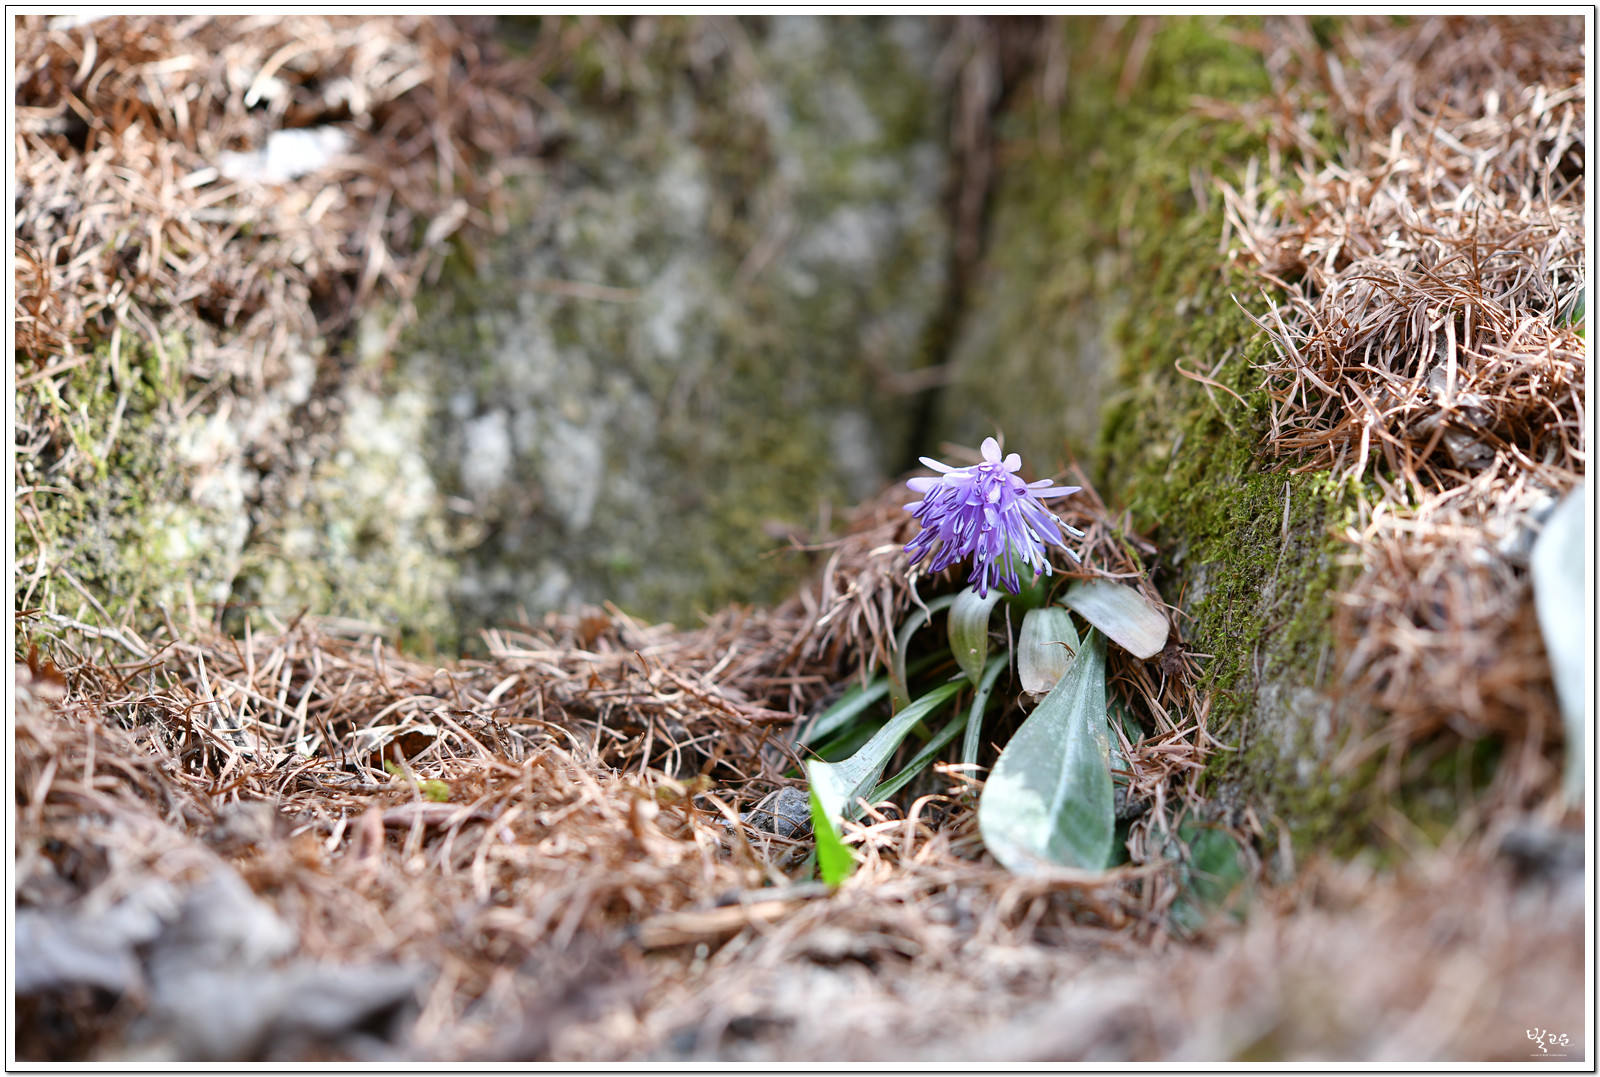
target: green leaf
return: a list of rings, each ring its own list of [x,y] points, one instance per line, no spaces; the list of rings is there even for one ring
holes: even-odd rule
[[[1185,930],[1198,930],[1212,914],[1222,910],[1234,915],[1242,914],[1248,876],[1244,855],[1236,841],[1225,830],[1189,821],[1178,827],[1177,837],[1187,850],[1180,878],[1180,892],[1171,909],[1172,920]]]
[[[1582,802],[1585,783],[1585,667],[1590,655],[1589,620],[1585,610],[1585,557],[1586,483],[1568,494],[1547,520],[1532,552],[1530,565],[1537,619],[1551,667],[1566,736],[1563,790],[1570,806]]]
[[[817,744],[807,746],[814,757],[833,762],[841,761],[858,751],[884,724],[884,720],[880,719],[874,722],[865,720],[852,724],[847,728]]]
[[[991,588],[987,597],[979,597],[975,589],[969,587],[957,595],[947,617],[949,640],[952,654],[970,682],[976,687],[980,679],[986,663],[990,614],[1003,595],[1000,588]]]
[[[847,725],[889,691],[889,682],[887,676],[879,676],[863,686],[858,683],[848,689],[828,707],[814,716],[796,740],[800,745],[813,744]]]
[[[933,762],[943,748],[968,724],[969,715],[958,713],[950,722],[946,724],[900,772],[878,785],[868,797],[869,802],[876,803],[894,795]]]
[[[1140,659],[1149,659],[1161,651],[1167,642],[1169,627],[1168,616],[1134,588],[1101,579],[1077,581],[1064,593],[1063,603],[1080,614],[1109,638]]]
[[[855,801],[872,789],[889,759],[912,728],[948,701],[958,690],[959,684],[945,684],[934,689],[912,703],[893,718],[850,758],[838,763],[829,763],[819,760],[808,760],[806,764],[807,775],[813,792],[831,820],[852,817],[858,811]]]
[[[990,662],[979,684],[970,708],[963,746],[962,762],[968,764],[976,764],[981,743],[981,732],[983,716],[994,685],[998,676],[1007,666],[1003,657],[998,656]]]
[[[1010,739],[987,783],[979,803],[979,825],[986,847],[1013,873],[1028,874],[1057,865],[1099,871],[1109,863],[1114,835],[1114,792],[1110,773],[1105,681],[1105,646],[1099,632],[1090,631],[1070,669]]]
[[[1036,696],[1049,692],[1066,672],[1081,645],[1078,635],[1067,610],[1057,605],[1030,610],[1024,616],[1017,647],[1018,675],[1023,691]]]
[[[1586,305],[1586,286],[1580,288],[1569,305],[1565,319],[1566,324],[1574,327],[1580,336],[1585,335]]]
[[[933,762],[941,750],[964,728],[969,728],[973,722],[979,721],[997,675],[1004,670],[1006,664],[1003,657],[998,656],[991,661],[982,678],[972,706],[967,714],[959,714],[943,727],[901,771],[875,788],[867,799],[874,803],[892,796],[907,784],[920,772]]]
[[[853,871],[855,864],[851,851],[844,845],[833,820],[824,809],[813,787],[809,798],[817,856],[818,868],[825,883],[831,888],[837,888]]]
[[[912,610],[896,637],[895,648],[891,657],[889,674],[891,695],[894,711],[899,712],[911,704],[906,670],[905,657],[911,636],[930,619],[932,614],[951,605],[955,600],[955,596],[945,595],[926,603],[924,607]]]
[[[864,686],[857,684],[847,690],[827,708],[816,716],[797,740],[802,745],[814,744],[847,725],[885,695],[889,691],[890,683],[887,675],[881,675]],[[927,655],[911,664],[906,671],[907,676],[920,672],[932,664],[939,655]]]

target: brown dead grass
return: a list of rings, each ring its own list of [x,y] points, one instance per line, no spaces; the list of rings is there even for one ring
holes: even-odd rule
[[[1268,49],[1282,104],[1271,113],[1276,144],[1265,182],[1256,166],[1224,195],[1236,254],[1288,300],[1254,317],[1279,354],[1262,372],[1273,399],[1269,445],[1293,464],[1371,483],[1360,521],[1347,535],[1359,573],[1341,599],[1338,628],[1355,715],[1376,709],[1388,716],[1362,747],[1405,747],[1447,728],[1470,738],[1491,733],[1539,745],[1556,740],[1559,724],[1525,570],[1540,515],[1586,475],[1586,344],[1570,317],[1584,284],[1585,112],[1582,17],[1421,18],[1401,27],[1361,18],[1348,23],[1333,52],[1317,47],[1303,19],[1277,23]],[[1308,129],[1314,113],[1324,113],[1349,148],[1331,160]],[[1299,183],[1286,184],[1291,156]]]
[[[504,225],[500,189],[506,173],[541,148],[541,124],[528,97],[553,60],[554,45],[515,63],[487,54],[477,22],[424,16],[385,18],[269,14],[249,16],[55,18],[21,15],[17,26],[18,348],[40,368],[73,361],[90,331],[104,339],[119,324],[158,349],[171,333],[200,334],[187,373],[203,381],[213,370],[244,379],[272,377],[291,336],[307,341],[338,330],[378,286],[407,305],[454,231],[467,223],[487,230]],[[336,124],[356,136],[354,149],[321,170],[281,185],[222,176],[218,170],[223,152],[262,149],[272,131]]]
[[[1396,1065],[1423,1059],[1511,1063],[1588,1057],[1582,1041],[1584,1003],[1572,987],[1583,979],[1583,886],[1575,877],[1564,889],[1529,888],[1492,857],[1459,852],[1425,854],[1395,873],[1379,874],[1363,863],[1309,865],[1295,884],[1262,897],[1244,928],[1209,947],[1175,949],[1158,956],[1093,963],[1087,973],[1064,977],[1041,1002],[954,1048],[953,1053],[1001,1065],[1102,1058],[1175,1062],[1236,1061],[1325,1064],[1331,1060]],[[1537,1030],[1566,1035],[1569,1046],[1539,1049],[1529,1035]]]
[[[400,1057],[440,1061],[726,1059],[738,1060],[967,1058],[1017,1062],[1098,1058],[1524,1059],[1523,1026],[1579,1030],[1582,900],[1568,888],[1530,888],[1481,851],[1419,852],[1415,866],[1381,878],[1363,866],[1312,865],[1291,888],[1262,893],[1243,932],[1212,935],[1212,946],[1165,948],[1142,884],[1162,879],[1162,865],[1129,866],[1099,877],[1015,878],[987,861],[959,793],[921,797],[904,812],[877,810],[850,832],[864,863],[836,894],[795,877],[797,843],[726,825],[754,783],[719,778],[762,771],[761,748],[741,737],[764,713],[737,697],[755,682],[706,663],[745,637],[725,623],[688,635],[649,630],[600,613],[505,637],[505,654],[471,668],[440,670],[307,621],[243,641],[133,641],[164,653],[121,664],[69,653],[60,672],[41,659],[15,670],[18,900],[66,907],[108,906],[156,878],[176,883],[231,869],[297,931],[299,956],[333,963],[388,962],[427,970]],[[84,997],[18,1039],[22,1057],[124,1058],[137,999],[110,1006]],[[682,679],[649,694],[646,669],[673,669]],[[641,722],[661,729],[659,750],[627,734]],[[374,745],[387,742],[398,774],[373,767]],[[636,761],[691,762],[679,779]],[[448,802],[426,799],[424,781],[447,782]],[[295,751],[302,728],[314,751]]]

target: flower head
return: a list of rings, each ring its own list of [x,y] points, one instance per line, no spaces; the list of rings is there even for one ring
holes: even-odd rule
[[[973,562],[969,581],[983,597],[994,584],[1002,582],[1013,595],[1021,592],[1017,563],[1032,566],[1034,577],[1053,571],[1044,553],[1047,542],[1066,547],[1062,529],[1079,538],[1084,533],[1064,524],[1042,504],[1042,499],[1071,495],[1082,487],[1056,487],[1050,479],[1027,484],[1014,474],[1022,467],[1019,454],[1011,453],[1002,460],[998,442],[992,436],[982,443],[983,463],[958,469],[923,456],[921,463],[943,474],[906,480],[909,488],[924,498],[905,506],[919,521],[922,529],[905,548],[913,566],[932,553],[931,572],[939,572],[970,554]]]

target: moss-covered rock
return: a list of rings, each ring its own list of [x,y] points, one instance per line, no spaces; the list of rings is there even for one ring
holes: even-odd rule
[[[249,528],[247,504],[255,477],[241,460],[239,427],[226,413],[184,407],[182,370],[189,342],[169,334],[157,350],[119,332],[97,342],[62,384],[47,378],[32,380],[20,369],[17,404],[20,433],[16,540],[18,605],[93,622],[121,622],[133,611],[183,610],[192,601],[205,618],[228,597]]]
[[[1182,606],[1185,646],[1200,657],[1212,703],[1208,729],[1230,747],[1215,756],[1206,780],[1218,811],[1249,805],[1284,820],[1302,842],[1350,831],[1345,822],[1361,812],[1361,781],[1328,773],[1338,729],[1324,685],[1330,640],[1331,590],[1339,572],[1335,534],[1352,508],[1349,493],[1318,473],[1296,475],[1275,469],[1264,448],[1268,401],[1253,370],[1267,347],[1234,300],[1256,301],[1260,288],[1222,255],[1223,207],[1211,177],[1233,178],[1266,147],[1260,132],[1240,122],[1208,119],[1193,107],[1196,96],[1245,104],[1270,92],[1261,53],[1241,43],[1249,24],[1202,17],[1110,29],[1102,19],[1064,20],[1070,81],[1059,113],[1031,100],[1013,110],[987,259],[956,351],[957,389],[943,400],[942,434],[971,443],[995,426],[1043,471],[1069,451],[1086,462],[1113,509],[1128,508],[1135,529],[1154,536],[1162,550],[1155,577],[1167,599]],[[1214,389],[1182,376],[1179,367],[1220,382]]]
[[[880,487],[908,449],[909,409],[877,388],[883,379],[921,365],[927,328],[946,296],[948,229],[943,212],[945,101],[932,74],[943,28],[924,20],[780,18],[751,23],[663,21],[624,88],[608,94],[603,79],[559,88],[567,104],[560,154],[508,193],[513,226],[502,241],[458,252],[439,287],[424,297],[422,322],[383,363],[379,402],[346,410],[351,439],[366,427],[393,431],[388,449],[324,460],[302,520],[282,523],[283,542],[298,534],[342,564],[340,540],[314,520],[410,488],[389,516],[403,534],[373,534],[371,549],[420,544],[452,559],[446,602],[466,628],[528,612],[608,599],[644,616],[682,618],[731,600],[776,600],[805,562],[773,555],[788,534],[809,532],[827,502],[840,509]],[[265,567],[257,582],[262,596],[293,594],[293,579]],[[341,475],[375,474],[386,489],[348,497]],[[380,584],[339,572],[339,595]],[[443,582],[437,560],[415,571]]]

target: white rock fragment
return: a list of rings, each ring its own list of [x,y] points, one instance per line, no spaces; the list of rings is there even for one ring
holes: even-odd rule
[[[236,180],[252,179],[265,184],[282,184],[323,169],[337,156],[348,151],[353,145],[353,140],[347,132],[332,126],[279,130],[271,133],[263,149],[243,152],[221,151],[215,164],[225,178]]]

